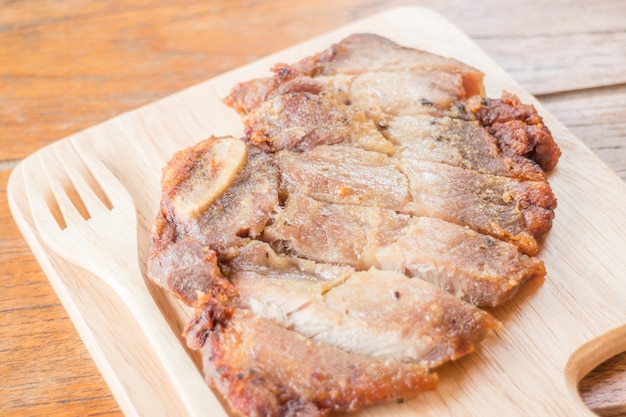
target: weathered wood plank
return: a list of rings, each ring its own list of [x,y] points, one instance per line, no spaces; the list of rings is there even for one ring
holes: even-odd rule
[[[479,2],[457,4],[453,0],[435,5],[435,9],[447,16],[477,42],[492,57],[530,92],[534,94],[543,94],[626,83],[626,26],[623,21],[626,14],[626,2],[617,0],[596,2],[582,0],[568,1],[506,1],[488,0]]]
[[[492,38],[476,40],[486,50],[517,80],[530,92],[536,95],[616,85],[626,83],[626,29],[619,32],[593,33],[578,34],[569,33],[550,35],[510,37],[503,39]],[[515,49],[510,48],[515,44]]]
[[[568,127],[572,132],[592,150],[615,172],[626,181],[626,85],[612,87],[543,96],[538,97],[546,108]]]

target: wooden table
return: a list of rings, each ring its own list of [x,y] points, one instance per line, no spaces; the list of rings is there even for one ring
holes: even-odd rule
[[[354,20],[395,6],[411,4],[431,7],[460,27],[626,181],[626,3],[620,0],[530,1],[450,1],[288,0],[218,0],[208,1],[188,0],[171,5],[156,0],[92,2],[84,0],[66,1],[0,1],[0,246],[0,415],[121,415],[120,410],[73,327],[67,315],[15,225],[8,210],[6,188],[9,174],[22,158],[53,141],[241,65]],[[626,416],[626,352],[602,364],[580,383],[583,400],[600,415]]]

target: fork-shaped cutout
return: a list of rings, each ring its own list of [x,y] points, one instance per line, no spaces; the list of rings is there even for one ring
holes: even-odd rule
[[[227,415],[206,383],[182,344],[172,330],[151,295],[138,265],[137,244],[137,221],[135,209],[132,199],[125,187],[101,160],[87,151],[80,152],[80,143],[74,144],[68,141],[62,141],[53,146],[40,151],[38,163],[30,169],[37,174],[25,177],[25,187],[36,228],[45,244],[53,251],[68,261],[88,271],[109,285],[120,298],[144,331],[145,336],[186,408],[179,415]],[[151,379],[150,384],[159,383]]]

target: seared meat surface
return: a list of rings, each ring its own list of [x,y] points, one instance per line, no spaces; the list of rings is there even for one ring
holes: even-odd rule
[[[263,317],[314,340],[350,353],[397,361],[419,363],[428,367],[434,367],[472,351],[474,347],[497,322],[486,313],[422,280],[409,278],[399,273],[371,268],[365,271],[317,263],[275,253],[268,245],[253,241],[241,250],[233,260],[227,264],[230,279],[238,290],[239,296],[234,302],[237,308],[249,310],[259,317]]]
[[[516,244],[522,252],[532,255],[536,255],[538,248],[537,239],[545,235],[551,227],[556,201],[549,186],[546,181],[521,181],[505,177],[483,174],[443,164],[402,158],[399,168],[410,178],[410,187],[413,200],[411,211],[414,215],[434,217],[471,228],[479,232]]]
[[[545,170],[550,170],[555,167],[561,154],[560,149],[555,145],[551,134],[533,107],[520,102],[519,98],[512,94],[504,92],[501,99],[484,99],[483,104],[476,114],[482,125],[487,127],[490,132],[498,139],[501,148],[505,154],[526,156],[535,161]]]
[[[523,283],[532,278],[546,275],[542,261],[519,252],[515,245],[450,222],[431,217],[408,216],[385,208],[323,202],[298,193],[292,193],[288,198],[276,221],[265,230],[263,239],[288,249],[299,256],[318,261],[352,266],[363,271],[372,267],[399,272],[431,282],[465,300],[480,306],[496,306],[511,298]]]
[[[319,146],[307,152],[280,151],[277,155],[277,162],[281,172],[281,189],[288,193],[297,190],[318,200],[336,203],[388,208],[404,214],[434,217],[469,227],[479,232],[514,243],[524,252],[532,255],[537,252],[537,239],[545,235],[551,226],[556,201],[546,180],[535,181],[488,174],[447,164],[415,158],[417,151],[401,151],[390,157],[384,154],[341,145],[329,146]]]
[[[493,136],[476,121],[463,120],[447,117],[436,118],[425,116],[401,116],[390,119],[384,133],[385,137],[397,145],[399,157],[404,158],[442,163],[484,174],[490,174],[526,180],[545,181],[545,175],[541,167],[532,161],[520,155],[505,155],[500,150],[498,140]]]
[[[280,172],[280,192],[287,195],[297,192],[305,193],[318,200],[335,203],[386,208],[406,213],[412,200],[408,178],[394,166],[396,162],[385,154],[341,145],[334,146],[319,146],[307,152],[282,151],[276,154],[276,159]]]
[[[479,306],[495,307],[511,299],[526,281],[546,276],[544,264],[536,257],[543,237],[549,232],[557,203],[543,171],[554,168],[561,153],[536,110],[505,91],[499,99],[484,98],[483,73],[458,61],[398,45],[377,35],[353,35],[323,51],[293,64],[276,64],[273,76],[238,83],[224,101],[242,115],[245,138],[212,137],[174,155],[163,171],[161,206],[154,223],[147,276],[197,311],[185,331],[189,347],[202,353],[205,378],[223,394],[231,409],[249,416],[325,416],[333,412],[348,412],[376,402],[410,398],[436,387],[437,378],[432,369],[472,352],[500,323]]]
[[[437,376],[421,365],[380,359],[350,353],[310,339],[271,321],[255,315],[247,310],[233,310],[232,314],[216,311],[224,307],[208,302],[206,306],[192,321],[187,328],[188,345],[203,352],[203,366],[207,380],[224,394],[233,408],[248,416],[323,417],[332,412],[349,412],[366,405],[389,399],[402,400],[411,398],[422,392],[436,389]]]

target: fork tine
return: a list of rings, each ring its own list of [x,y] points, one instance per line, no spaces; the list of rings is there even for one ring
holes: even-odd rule
[[[92,153],[83,151],[78,143],[74,143],[75,149],[85,164],[89,169],[100,187],[109,200],[113,207],[119,207],[122,209],[129,209],[133,203],[132,198],[123,184],[105,164],[101,159],[94,157]],[[134,207],[131,209],[134,211]]]
[[[47,159],[48,163],[44,161],[43,155],[40,154],[40,164],[44,171],[51,190],[67,226],[84,221],[85,220],[83,216],[79,211],[75,203],[70,198],[66,190],[51,170],[53,168],[49,166],[50,159]],[[49,205],[47,210],[50,210]]]
[[[57,148],[56,156],[63,164],[69,178],[88,212],[90,216],[94,216],[99,211],[104,209],[109,210],[105,203],[97,194],[93,188],[88,182],[89,173],[87,172],[87,168],[83,167],[81,169],[76,166],[76,163],[70,163],[66,161],[62,153]]]
[[[35,180],[33,175],[26,175],[24,178],[26,192],[30,208],[35,225],[40,230],[52,231],[61,228],[57,220],[53,215],[46,201],[42,192],[40,192],[37,186],[34,182]]]
[[[51,234],[58,232],[68,224],[76,220],[80,215],[71,202],[63,201],[63,198],[69,200],[58,181],[52,181],[47,168],[43,163],[42,153],[46,151],[40,151],[41,153],[33,156],[24,163],[29,164],[29,170],[31,174],[24,177],[24,183],[29,205],[35,225],[38,229],[47,231]],[[50,199],[54,199],[51,203]],[[53,213],[60,213],[56,215]]]

